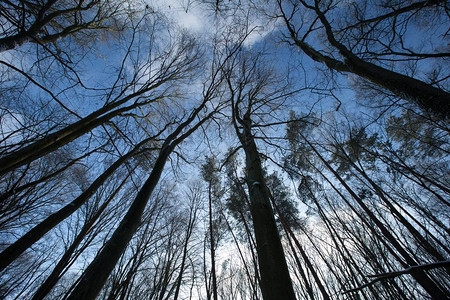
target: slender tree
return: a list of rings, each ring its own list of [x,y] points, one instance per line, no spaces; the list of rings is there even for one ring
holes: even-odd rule
[[[267,74],[259,73],[259,63],[257,59],[251,60],[245,60],[245,54],[242,58],[242,65],[235,65],[236,70],[229,70],[227,79],[232,107],[232,115],[234,127],[245,153],[246,161],[246,179],[250,200],[250,209],[256,241],[261,282],[261,288],[264,299],[296,299],[290,277],[289,272],[271,204],[269,191],[265,182],[261,159],[253,136],[251,115],[254,104],[259,97],[264,97],[263,92],[268,81]],[[232,73],[237,71],[237,82],[233,81]],[[247,97],[248,103],[244,102]],[[246,104],[245,108],[241,107]]]

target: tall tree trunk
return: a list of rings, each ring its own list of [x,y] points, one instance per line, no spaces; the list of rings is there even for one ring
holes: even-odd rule
[[[126,214],[110,238],[82,275],[78,283],[67,298],[69,300],[88,300],[96,298],[120,257],[125,250],[129,242],[137,230],[141,220],[142,215],[151,195],[157,184],[160,178],[167,160],[174,148],[196,130],[216,112],[214,111],[204,117],[194,125],[183,133],[182,131],[197,118],[198,114],[203,110],[211,95],[207,94],[200,105],[192,111],[188,118],[177,127],[165,140],[153,167],[152,171],[137,195]]]
[[[251,207],[251,212],[256,240],[260,274],[261,272],[261,288],[264,300],[276,300],[281,299],[292,300],[296,299],[279,234],[274,217],[270,199],[270,195],[264,179],[264,175],[259,154],[253,137],[251,133],[251,122],[248,118],[244,127],[243,132],[238,134],[245,151],[246,158],[247,178],[246,177],[250,197]]]
[[[289,232],[286,236],[289,246],[290,247],[295,260],[301,277],[304,282],[305,287],[307,295],[311,298],[309,299],[314,300],[314,293],[312,287],[304,270],[301,262],[297,254],[297,250],[296,249],[292,243],[291,238]],[[301,283],[300,279],[299,280]]]
[[[362,77],[390,91],[396,95],[413,103],[423,110],[446,119],[450,118],[450,94],[445,91],[419,80],[381,67],[371,63],[367,62],[355,57],[345,60],[350,69],[353,73]]]
[[[62,167],[33,181],[26,183],[22,185],[19,185],[22,178],[18,179],[9,190],[7,190],[0,194],[0,204],[6,200],[10,197],[19,193],[25,190],[33,187],[41,183],[49,181],[54,177],[61,173],[65,171],[73,165],[83,159],[87,157],[101,149],[106,144],[90,151],[82,154],[82,155],[72,160]],[[22,172],[26,173],[26,169]]]
[[[434,260],[441,261],[447,260],[438,249],[437,249],[415,228],[393,204],[395,202],[392,198],[387,200],[388,195],[383,191],[381,187],[377,184],[368,176],[366,172],[358,167],[352,162],[350,162],[353,167],[365,178],[372,187],[376,193],[389,209],[393,216],[395,216],[399,221],[412,235],[418,242],[420,246],[432,256]],[[450,268],[447,267],[446,270],[450,275]]]
[[[247,277],[248,282],[251,284],[253,295],[257,295],[258,293],[257,285],[255,284],[245,260],[245,258],[241,249],[240,244],[236,236],[233,231],[233,229],[227,218],[225,214],[224,214],[222,210],[221,213],[224,219],[228,229],[230,232],[232,236],[234,242],[237,249]],[[255,275],[260,283],[260,280],[258,274],[255,274]]]
[[[356,281],[356,285],[358,286],[362,284],[359,280],[359,277],[363,278],[365,276],[351,254],[338,232],[329,219],[326,213],[320,204],[317,198],[313,195],[312,199],[316,206],[318,210],[319,215],[324,223],[328,231],[337,251],[343,259],[354,281]],[[369,288],[373,295],[377,294],[371,285]],[[363,298],[367,299],[367,295],[363,294]],[[358,274],[359,275],[355,274],[355,269]]]
[[[317,285],[322,296],[324,300],[330,300],[330,297],[327,292],[324,285],[322,284],[322,280],[320,279],[318,274],[315,269],[306,253],[290,227],[285,222],[283,217],[280,213],[278,209],[277,210],[277,211],[280,217],[280,219],[283,219],[282,223],[284,228],[286,232],[294,242],[302,257],[305,263],[312,275]]]
[[[208,195],[209,217],[209,225],[210,247],[211,269],[212,284],[211,287],[213,296],[213,300],[218,300],[217,289],[216,265],[215,260],[215,241],[213,224],[213,220],[212,189],[212,185],[211,180],[208,185]]]
[[[176,300],[178,299],[179,293],[181,286],[186,263],[188,251],[188,247],[191,236],[193,232],[194,226],[195,221],[196,223],[196,216],[197,212],[195,207],[191,207],[186,231],[185,242],[184,240],[182,259],[179,272],[178,278],[177,278],[175,286],[176,286],[174,294],[173,299]]]
[[[301,1],[304,6],[309,9],[314,10],[324,27],[329,44],[337,50],[344,59],[341,61],[333,58],[318,51],[304,41],[304,39],[298,37],[298,34],[290,20],[292,16],[287,16],[284,11],[280,0],[278,3],[281,13],[294,44],[313,60],[324,64],[331,69],[340,72],[353,73],[368,80],[373,83],[414,104],[423,110],[431,113],[445,120],[450,117],[450,93],[422,81],[390,70],[361,59],[354,54],[343,44],[336,40],[332,28],[325,15],[319,8],[319,1],[315,0],[313,7]]]
[[[403,213],[402,213],[396,208],[394,204],[395,204],[400,208],[402,207],[391,197],[376,183],[372,180],[363,168],[361,163],[359,163],[359,166],[354,162],[342,147],[340,147],[341,152],[344,156],[343,158],[368,182],[373,189],[374,193],[380,198],[389,209],[393,216],[397,218],[401,224],[405,226],[412,235],[419,243],[422,247],[426,251],[433,256],[434,260],[441,261],[447,260],[445,259],[447,258],[443,256],[438,249],[427,240],[405,217]],[[423,226],[421,226],[424,231],[430,235],[434,237],[432,233],[428,231],[428,229]],[[448,252],[447,246],[443,245],[440,241],[436,239],[438,244],[442,244],[442,248]],[[403,212],[414,220],[416,219],[406,211]],[[448,273],[450,274],[450,269],[446,268]],[[417,221],[416,224],[422,225]]]
[[[109,240],[84,272],[79,282],[67,299],[70,300],[82,300],[95,299],[103,286],[132,237],[138,228],[141,221],[141,217],[153,191],[156,186],[163,171],[167,159],[173,148],[168,145],[164,145],[155,163],[152,171],[130,207],[127,213]]]

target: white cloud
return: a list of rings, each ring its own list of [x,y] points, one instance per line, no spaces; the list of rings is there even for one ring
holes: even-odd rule
[[[155,10],[163,14],[177,25],[190,31],[194,33],[201,33],[209,30],[208,24],[210,23],[208,16],[204,14],[204,11],[198,7],[190,6],[188,7],[183,1],[179,0],[172,0],[168,1],[160,0],[159,0],[149,2],[149,5]]]
[[[254,9],[249,7],[247,8],[243,7],[230,15],[217,15],[210,9],[203,4],[199,4],[193,5],[192,2],[184,0],[171,0],[167,1],[161,0],[151,1],[147,0],[148,4],[155,10],[163,14],[171,21],[178,26],[187,30],[194,34],[202,36],[207,36],[215,33],[216,30],[221,28],[241,26],[236,24],[236,18],[247,18],[249,29],[253,29],[251,34],[247,38],[243,45],[250,47],[267,36],[274,29],[275,23],[267,19]]]

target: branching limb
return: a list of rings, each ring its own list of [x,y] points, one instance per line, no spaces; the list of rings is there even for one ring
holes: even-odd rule
[[[366,276],[373,279],[369,282],[358,287],[351,289],[343,291],[342,294],[346,294],[359,291],[374,284],[379,281],[391,278],[394,278],[402,275],[409,274],[419,270],[429,270],[437,268],[448,267],[450,266],[450,259],[445,261],[441,261],[428,264],[419,265],[411,266],[403,270],[384,273],[380,274],[370,275]]]

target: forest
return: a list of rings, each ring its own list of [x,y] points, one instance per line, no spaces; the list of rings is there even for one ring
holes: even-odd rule
[[[443,0],[62,0],[3,0],[0,9],[0,299],[137,300],[203,299],[208,300],[327,300],[331,299],[450,300],[450,2]]]

